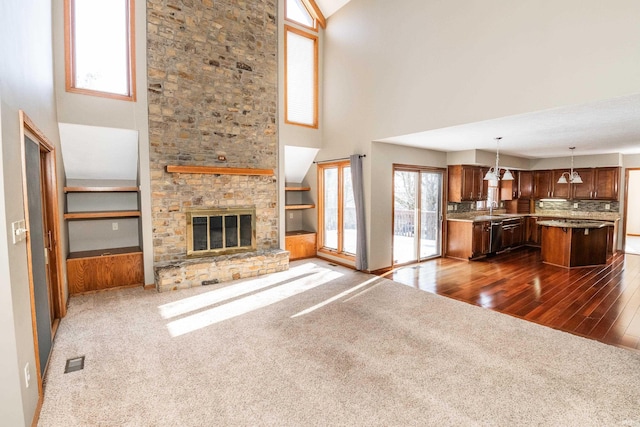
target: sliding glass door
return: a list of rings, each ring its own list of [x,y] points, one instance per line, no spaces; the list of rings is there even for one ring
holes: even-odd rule
[[[410,263],[441,256],[442,238],[443,171],[407,166],[394,166],[394,174],[393,257],[393,265]]]

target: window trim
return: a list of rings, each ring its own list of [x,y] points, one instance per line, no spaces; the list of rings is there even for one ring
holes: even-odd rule
[[[127,61],[129,72],[127,77],[128,79],[129,95],[125,95],[82,88],[75,87],[75,75],[74,36],[72,28],[75,21],[75,17],[73,13],[75,0],[64,0],[64,22],[65,62],[65,88],[67,92],[135,102],[136,100],[136,78],[135,55],[135,0],[126,0],[128,6],[127,17],[129,22],[128,29]]]
[[[318,189],[318,231],[317,235],[318,239],[318,252],[341,258],[348,260],[355,261],[355,255],[344,251],[343,247],[344,233],[343,225],[344,211],[344,168],[351,167],[350,160],[343,161],[327,162],[317,164]],[[324,197],[325,193],[324,176],[324,169],[338,168],[338,216],[337,220],[338,228],[337,250],[327,248],[324,244]]]
[[[315,32],[318,32],[318,26],[319,28],[318,20],[309,10],[307,6],[303,0],[299,0],[313,21],[313,27],[311,27],[287,17],[287,1],[285,0],[284,3],[284,16],[286,21]]]
[[[284,27],[284,117],[284,122],[288,124],[300,126],[314,129],[318,129],[318,66],[318,36],[296,28],[292,26],[286,25]],[[314,93],[313,118],[313,124],[301,123],[289,120],[288,99],[288,75],[287,52],[287,32],[291,32],[303,37],[313,40],[314,44],[314,64],[313,89]]]

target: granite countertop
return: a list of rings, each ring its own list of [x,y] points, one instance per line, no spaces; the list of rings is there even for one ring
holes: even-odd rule
[[[568,228],[576,228],[585,229],[600,228],[610,226],[614,226],[613,222],[604,221],[592,220],[570,219],[565,220],[547,220],[537,221],[538,225],[555,227]]]
[[[471,222],[478,222],[503,219],[525,217],[535,217],[554,218],[572,220],[601,221],[609,221],[613,222],[621,218],[619,212],[576,212],[540,211],[535,213],[517,214],[507,214],[503,210],[499,210],[491,215],[486,212],[473,212],[449,214],[446,219],[450,221]]]

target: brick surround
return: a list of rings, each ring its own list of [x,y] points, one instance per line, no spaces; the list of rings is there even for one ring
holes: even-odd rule
[[[186,209],[198,208],[235,207],[256,206],[256,257],[264,257],[265,253],[278,253],[277,129],[277,33],[275,0],[147,0],[148,77],[151,187],[152,193],[153,246],[154,267],[164,272],[173,271],[181,277],[199,277],[192,284],[206,280],[202,263],[209,265],[211,279],[227,280],[248,276],[271,268],[249,268],[254,264],[264,261],[249,255],[238,258],[227,271],[221,271],[227,263],[210,258],[198,263],[186,259]],[[166,165],[187,165],[271,169],[275,172],[274,176],[216,175],[167,173]],[[225,155],[227,162],[218,162],[218,155]],[[278,259],[279,270],[289,268]]]

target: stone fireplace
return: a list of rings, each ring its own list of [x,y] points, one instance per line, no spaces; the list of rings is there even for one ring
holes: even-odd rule
[[[155,280],[158,291],[225,281],[288,269],[288,253],[279,249],[277,176],[277,25],[276,25],[276,0],[223,1],[196,1],[147,0],[149,134]],[[193,235],[188,235],[187,221],[193,221],[194,212],[254,209],[251,250],[247,245],[233,246],[232,232],[228,236],[222,231],[223,248],[211,245],[212,235],[210,231],[205,250],[203,240],[197,242],[195,252]],[[218,220],[204,214],[195,218],[206,217],[206,228]],[[240,230],[236,236],[239,244],[248,238]],[[198,219],[198,227],[203,228],[204,219]],[[248,221],[236,215],[237,222]],[[253,173],[253,171],[270,171],[269,173]]]

